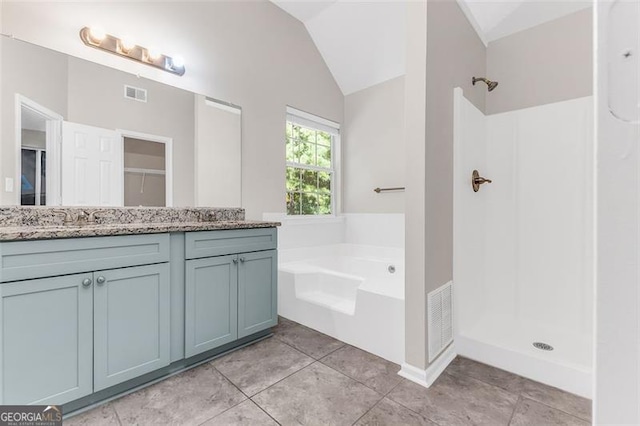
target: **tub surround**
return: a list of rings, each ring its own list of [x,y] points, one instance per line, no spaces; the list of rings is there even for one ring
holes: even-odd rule
[[[244,209],[240,208],[163,208],[141,207],[57,207],[14,207],[0,207],[0,241],[72,238],[81,237],[127,235],[179,232],[264,228],[280,226],[280,222],[254,221],[246,221]],[[82,222],[77,219],[88,213],[92,214],[95,222]],[[65,218],[71,218],[74,222],[70,224],[64,224]]]

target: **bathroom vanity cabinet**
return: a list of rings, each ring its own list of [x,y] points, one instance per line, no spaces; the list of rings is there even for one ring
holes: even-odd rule
[[[187,356],[195,355],[262,330],[277,325],[277,275],[276,232],[275,227],[257,230],[227,231],[218,231],[191,233],[186,234],[186,271],[185,318],[186,322],[185,351]]]
[[[74,408],[108,397],[215,355],[217,349],[227,351],[275,325],[277,321],[276,228],[230,230],[117,236],[0,242],[0,404],[72,404]]]

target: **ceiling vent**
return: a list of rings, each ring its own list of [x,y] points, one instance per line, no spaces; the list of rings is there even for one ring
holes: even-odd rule
[[[147,102],[147,90],[127,85],[124,85],[124,98],[130,99],[142,102]]]

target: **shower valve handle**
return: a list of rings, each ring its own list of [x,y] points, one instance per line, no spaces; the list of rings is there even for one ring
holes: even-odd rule
[[[492,183],[492,180],[481,177],[477,178],[476,177],[475,181],[477,184]]]
[[[478,192],[480,188],[480,184],[481,185],[485,183],[492,183],[492,180],[488,179],[485,178],[480,176],[478,171],[474,170],[472,174],[472,187],[474,192]]]

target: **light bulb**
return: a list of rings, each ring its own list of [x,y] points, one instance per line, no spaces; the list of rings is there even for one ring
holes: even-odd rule
[[[92,42],[96,43],[100,43],[101,41],[105,39],[106,35],[105,31],[101,28],[97,27],[90,27],[89,32],[89,36]]]
[[[158,49],[151,47],[153,48],[149,48],[147,51],[148,58],[152,61],[154,61],[158,60],[161,56],[161,54]]]
[[[184,58],[181,56],[177,55],[172,58],[172,64],[173,68],[183,68],[185,64]]]
[[[124,53],[129,53],[136,45],[131,38],[127,37],[123,37],[119,42],[119,44],[120,50]]]

